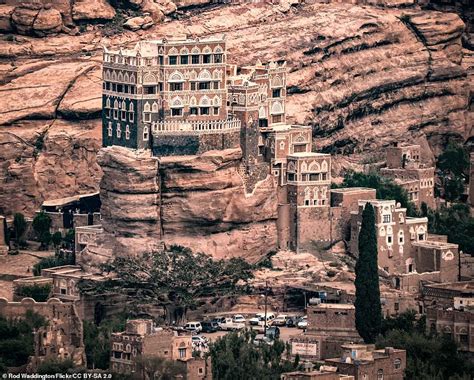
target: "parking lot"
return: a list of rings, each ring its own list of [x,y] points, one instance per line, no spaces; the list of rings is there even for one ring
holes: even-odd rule
[[[299,335],[303,334],[303,330],[297,328],[279,327],[280,329],[280,339],[286,342],[288,341],[291,336]],[[228,333],[227,331],[217,331],[219,332],[211,333],[207,333],[199,334],[208,338],[211,342],[215,341],[218,337],[222,337]]]

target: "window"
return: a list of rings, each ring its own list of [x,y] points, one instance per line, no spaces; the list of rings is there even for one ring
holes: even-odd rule
[[[180,57],[180,63],[183,65],[187,65],[188,63],[188,56],[186,55],[184,55]]]
[[[144,89],[144,94],[147,95],[156,94],[156,87],[154,86],[145,86],[143,87]]]
[[[200,62],[200,56],[198,55],[193,55],[191,56],[192,60],[192,64],[199,64]]]
[[[469,345],[469,337],[467,333],[468,332],[464,332],[459,334],[459,343],[464,346]]]
[[[60,291],[61,294],[66,295],[67,293],[67,289],[65,288],[61,288]]]
[[[126,140],[129,140],[130,138],[130,129],[129,125],[126,125],[125,136]]]
[[[144,122],[151,122],[151,113],[144,113]]]
[[[129,121],[132,122],[134,121],[134,114],[135,113],[131,112],[129,114]]]
[[[310,204],[310,200],[309,199],[305,199],[304,204],[306,205],[304,206],[309,206]]]
[[[424,237],[426,236],[423,234],[418,234],[418,240],[421,241],[425,240]]]
[[[159,56],[158,59],[159,64],[162,65],[163,65],[164,61],[164,57],[163,56]]]
[[[211,55],[209,54],[205,54],[207,55],[203,55],[203,63],[206,64],[210,64],[211,62]]]
[[[272,122],[274,123],[278,123],[282,122],[282,115],[273,115],[272,118]]]
[[[214,63],[222,63],[223,61],[223,54],[214,54]]]
[[[383,370],[384,369],[379,369],[377,372],[377,380],[382,380],[384,379]]]
[[[327,173],[322,173],[322,180],[325,181],[327,180]]]
[[[159,83],[158,84],[158,91],[162,92],[163,90],[163,83],[161,82]]]
[[[217,89],[215,90],[219,89],[219,83],[220,82],[217,81],[213,82],[213,89]]]
[[[117,138],[121,138],[121,125],[119,124],[117,124],[117,128],[116,133]]]
[[[196,82],[190,82],[190,89],[193,91],[197,90],[196,89]]]
[[[170,83],[170,91],[182,91],[183,89],[183,83]]]
[[[178,350],[179,358],[181,359],[186,358],[186,348],[179,348]]]
[[[113,117],[116,121],[118,118],[118,110],[114,109],[113,112]]]
[[[393,240],[391,235],[388,235],[387,238],[387,242],[388,244],[392,244]]]
[[[398,359],[398,358],[394,360],[394,368],[397,369],[401,369],[401,359]]]
[[[122,121],[125,121],[126,119],[126,111],[121,111],[121,117]]]
[[[182,116],[182,108],[172,108],[171,111],[171,116]]]
[[[199,82],[199,87],[198,85],[199,90],[207,90],[211,88],[211,82]]]
[[[294,145],[294,153],[305,152],[306,152],[306,144],[297,144],[299,145]]]
[[[177,56],[169,56],[169,65],[176,65],[177,63]]]
[[[199,374],[203,374],[204,373],[204,369],[202,367],[198,369]]]
[[[108,132],[108,136],[111,137],[112,137],[113,132],[112,129],[112,122],[109,122],[108,125],[108,129],[107,127]]]
[[[143,130],[143,140],[146,141],[148,140],[149,136],[148,128],[146,125]]]
[[[117,84],[117,92],[123,92],[123,85],[121,84]]]
[[[281,89],[274,89],[272,92],[272,96],[273,98],[277,98],[281,97]]]
[[[198,108],[196,107],[191,107],[190,110],[190,115],[198,115]]]
[[[219,115],[219,107],[214,107],[213,110],[213,114],[215,115]]]
[[[294,181],[295,179],[295,174],[293,173],[288,173],[288,181]]]
[[[391,215],[383,215],[383,223],[390,223],[391,221]]]
[[[210,111],[209,107],[200,107],[200,114],[203,115],[209,115],[209,111]]]

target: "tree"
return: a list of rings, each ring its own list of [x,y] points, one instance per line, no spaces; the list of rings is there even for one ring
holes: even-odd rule
[[[15,289],[15,293],[18,297],[23,298],[29,297],[33,299],[38,302],[46,302],[49,297],[51,290],[51,284],[39,285],[35,284],[33,285],[25,285],[19,286]]]
[[[51,239],[50,229],[52,221],[50,217],[44,212],[42,211],[37,214],[33,220],[32,225],[37,237],[41,244],[39,248],[45,250],[48,246]]]
[[[41,270],[44,269],[51,268],[59,266],[68,265],[74,265],[75,263],[73,254],[64,256],[63,252],[59,252],[52,256],[42,258],[40,261],[33,266],[33,276],[41,276]]]
[[[400,203],[402,207],[407,208],[407,216],[417,216],[417,211],[415,206],[409,199],[407,191],[390,179],[381,176],[377,173],[373,171],[367,174],[350,170],[345,174],[342,187],[364,187],[376,189],[376,195],[377,199],[391,200],[395,200]]]
[[[180,362],[166,359],[162,357],[154,356],[141,356],[136,359],[137,371],[143,376],[140,378],[145,378],[151,380],[172,380],[176,379],[178,375],[185,377],[186,375],[186,365],[184,362]]]
[[[24,215],[21,213],[15,213],[14,216],[13,225],[13,229],[15,237],[15,244],[17,248],[21,245],[21,243],[23,236],[26,231],[27,225]]]
[[[464,192],[464,184],[466,183],[468,176],[468,172],[470,164],[469,155],[466,149],[461,145],[456,143],[450,142],[444,152],[438,157],[437,166],[440,172],[439,175],[443,184],[445,198],[449,201],[457,201]]]
[[[187,309],[196,305],[200,298],[204,297],[229,295],[242,290],[247,280],[252,277],[252,266],[241,259],[221,260],[215,261],[210,257],[202,253],[193,253],[189,248],[174,245],[162,252],[149,253],[139,257],[117,257],[113,262],[102,267],[104,271],[116,273],[117,280],[104,281],[99,284],[85,280],[81,281],[79,285],[82,293],[89,293],[96,294],[108,291],[128,294],[133,302],[137,304],[152,304],[164,307],[167,312],[167,317],[174,321],[181,319],[185,314]]]
[[[51,236],[51,241],[56,250],[58,249],[61,243],[62,239],[62,237],[61,232],[57,231]]]
[[[49,374],[52,375],[60,373],[63,374],[68,372],[75,367],[74,363],[72,359],[58,360],[60,359],[49,359],[44,361],[38,366],[37,373],[41,375],[45,375]]]
[[[355,282],[356,294],[355,307],[356,327],[360,335],[366,343],[374,343],[377,336],[381,330],[381,323],[382,319],[378,271],[377,256],[377,238],[375,226],[375,215],[373,206],[369,203],[367,203],[362,214],[362,220],[358,243],[359,255],[355,268],[356,277]]]
[[[282,373],[297,370],[299,365],[299,357],[291,361],[290,349],[290,345],[280,340],[275,340],[272,345],[263,344],[255,345],[255,332],[249,330],[239,333],[233,332],[219,338],[211,344],[209,354],[212,360],[212,366],[213,378],[225,380],[256,379],[279,379]]]

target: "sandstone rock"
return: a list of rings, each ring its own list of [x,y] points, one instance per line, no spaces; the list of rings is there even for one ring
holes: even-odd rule
[[[57,10],[52,8],[48,9],[43,8],[38,14],[32,26],[33,29],[36,34],[41,34],[56,33],[61,31],[63,25],[61,13]]]
[[[147,29],[151,27],[154,23],[153,19],[149,16],[144,16],[146,17],[134,17],[129,19],[124,23],[124,27],[133,31],[136,31],[142,29]]]
[[[165,15],[170,14],[176,11],[177,7],[172,1],[168,0],[143,0],[141,7],[142,11],[150,14],[152,18],[155,22],[159,22],[163,20]]]
[[[102,68],[100,64],[96,64],[91,66],[78,77],[63,97],[57,109],[58,113],[64,118],[71,119],[89,119],[98,118],[101,116],[102,106],[101,89],[102,91]]]
[[[33,24],[40,10],[41,9],[35,9],[19,6],[14,9],[12,16],[12,20],[15,27],[18,33],[23,34],[31,34],[32,32]]]
[[[15,8],[14,6],[4,5],[0,5],[0,32],[3,33],[7,33],[12,31],[13,30],[13,26],[11,22],[11,20],[12,14]]]
[[[93,20],[97,19],[102,20],[109,20],[113,19],[115,15],[115,11],[113,7],[105,0],[75,0],[73,7],[72,16],[74,21],[89,20]]]

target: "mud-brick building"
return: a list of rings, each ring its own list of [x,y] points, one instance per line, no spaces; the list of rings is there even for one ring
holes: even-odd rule
[[[457,342],[461,351],[474,352],[474,308],[460,309],[433,307],[429,307],[426,311],[426,319],[428,332],[436,332],[452,339]]]
[[[310,306],[307,311],[308,321],[308,327],[305,334],[291,337],[290,341],[291,345],[291,353],[310,360],[319,360],[333,357],[341,354],[341,345],[349,343],[362,342],[355,326],[355,309],[353,305],[349,304],[339,304],[323,303],[316,306]]]
[[[382,380],[386,379],[393,380],[403,380],[406,366],[406,352],[405,350],[388,347],[376,351],[372,345],[350,344],[341,346],[342,351],[342,355],[336,358],[326,359],[325,364],[332,366],[337,367],[339,373],[354,376],[354,380]]]
[[[352,254],[358,255],[358,237],[362,220],[362,212],[369,201],[375,209],[375,225],[377,233],[378,265],[390,274],[402,274],[430,272],[438,272],[437,281],[455,281],[457,277],[457,263],[459,259],[458,245],[445,242],[445,237],[435,235],[432,239],[427,232],[427,218],[415,218],[406,216],[406,209],[401,207],[393,200],[368,200],[359,202],[359,210],[352,213],[350,250]]]
[[[30,298],[25,298],[18,302],[9,302],[4,298],[0,298],[0,315],[8,319],[20,319],[25,317],[28,312],[34,312],[44,317],[48,321],[47,325],[39,328],[33,332],[35,345],[34,356],[30,358],[28,366],[33,372],[41,362],[47,359],[63,360],[70,359],[78,366],[85,366],[86,360],[83,338],[83,327],[82,322],[73,303],[64,303],[56,298],[51,298],[46,302],[36,302]]]
[[[192,343],[192,337],[190,333],[179,333],[173,330],[166,330],[154,328],[153,320],[141,319],[127,321],[126,327],[125,331],[111,334],[111,348],[110,369],[118,373],[131,373],[140,371],[140,366],[136,363],[146,358],[159,357],[183,363],[186,369],[186,378],[192,380],[208,380],[212,379],[212,373],[209,360],[198,358],[193,358],[192,353],[193,348]]]
[[[6,235],[7,228],[6,219],[5,217],[0,215],[0,256],[8,254],[9,247],[8,246],[6,238],[7,233]]]
[[[407,191],[409,199],[413,203],[420,208],[422,203],[426,203],[431,208],[435,208],[434,187],[434,175],[435,167],[423,161],[421,155],[422,154],[420,145],[407,145],[399,146],[397,145],[392,147],[387,148],[387,154],[386,159],[387,167],[381,169],[381,174],[386,177],[393,179],[398,184]]]

